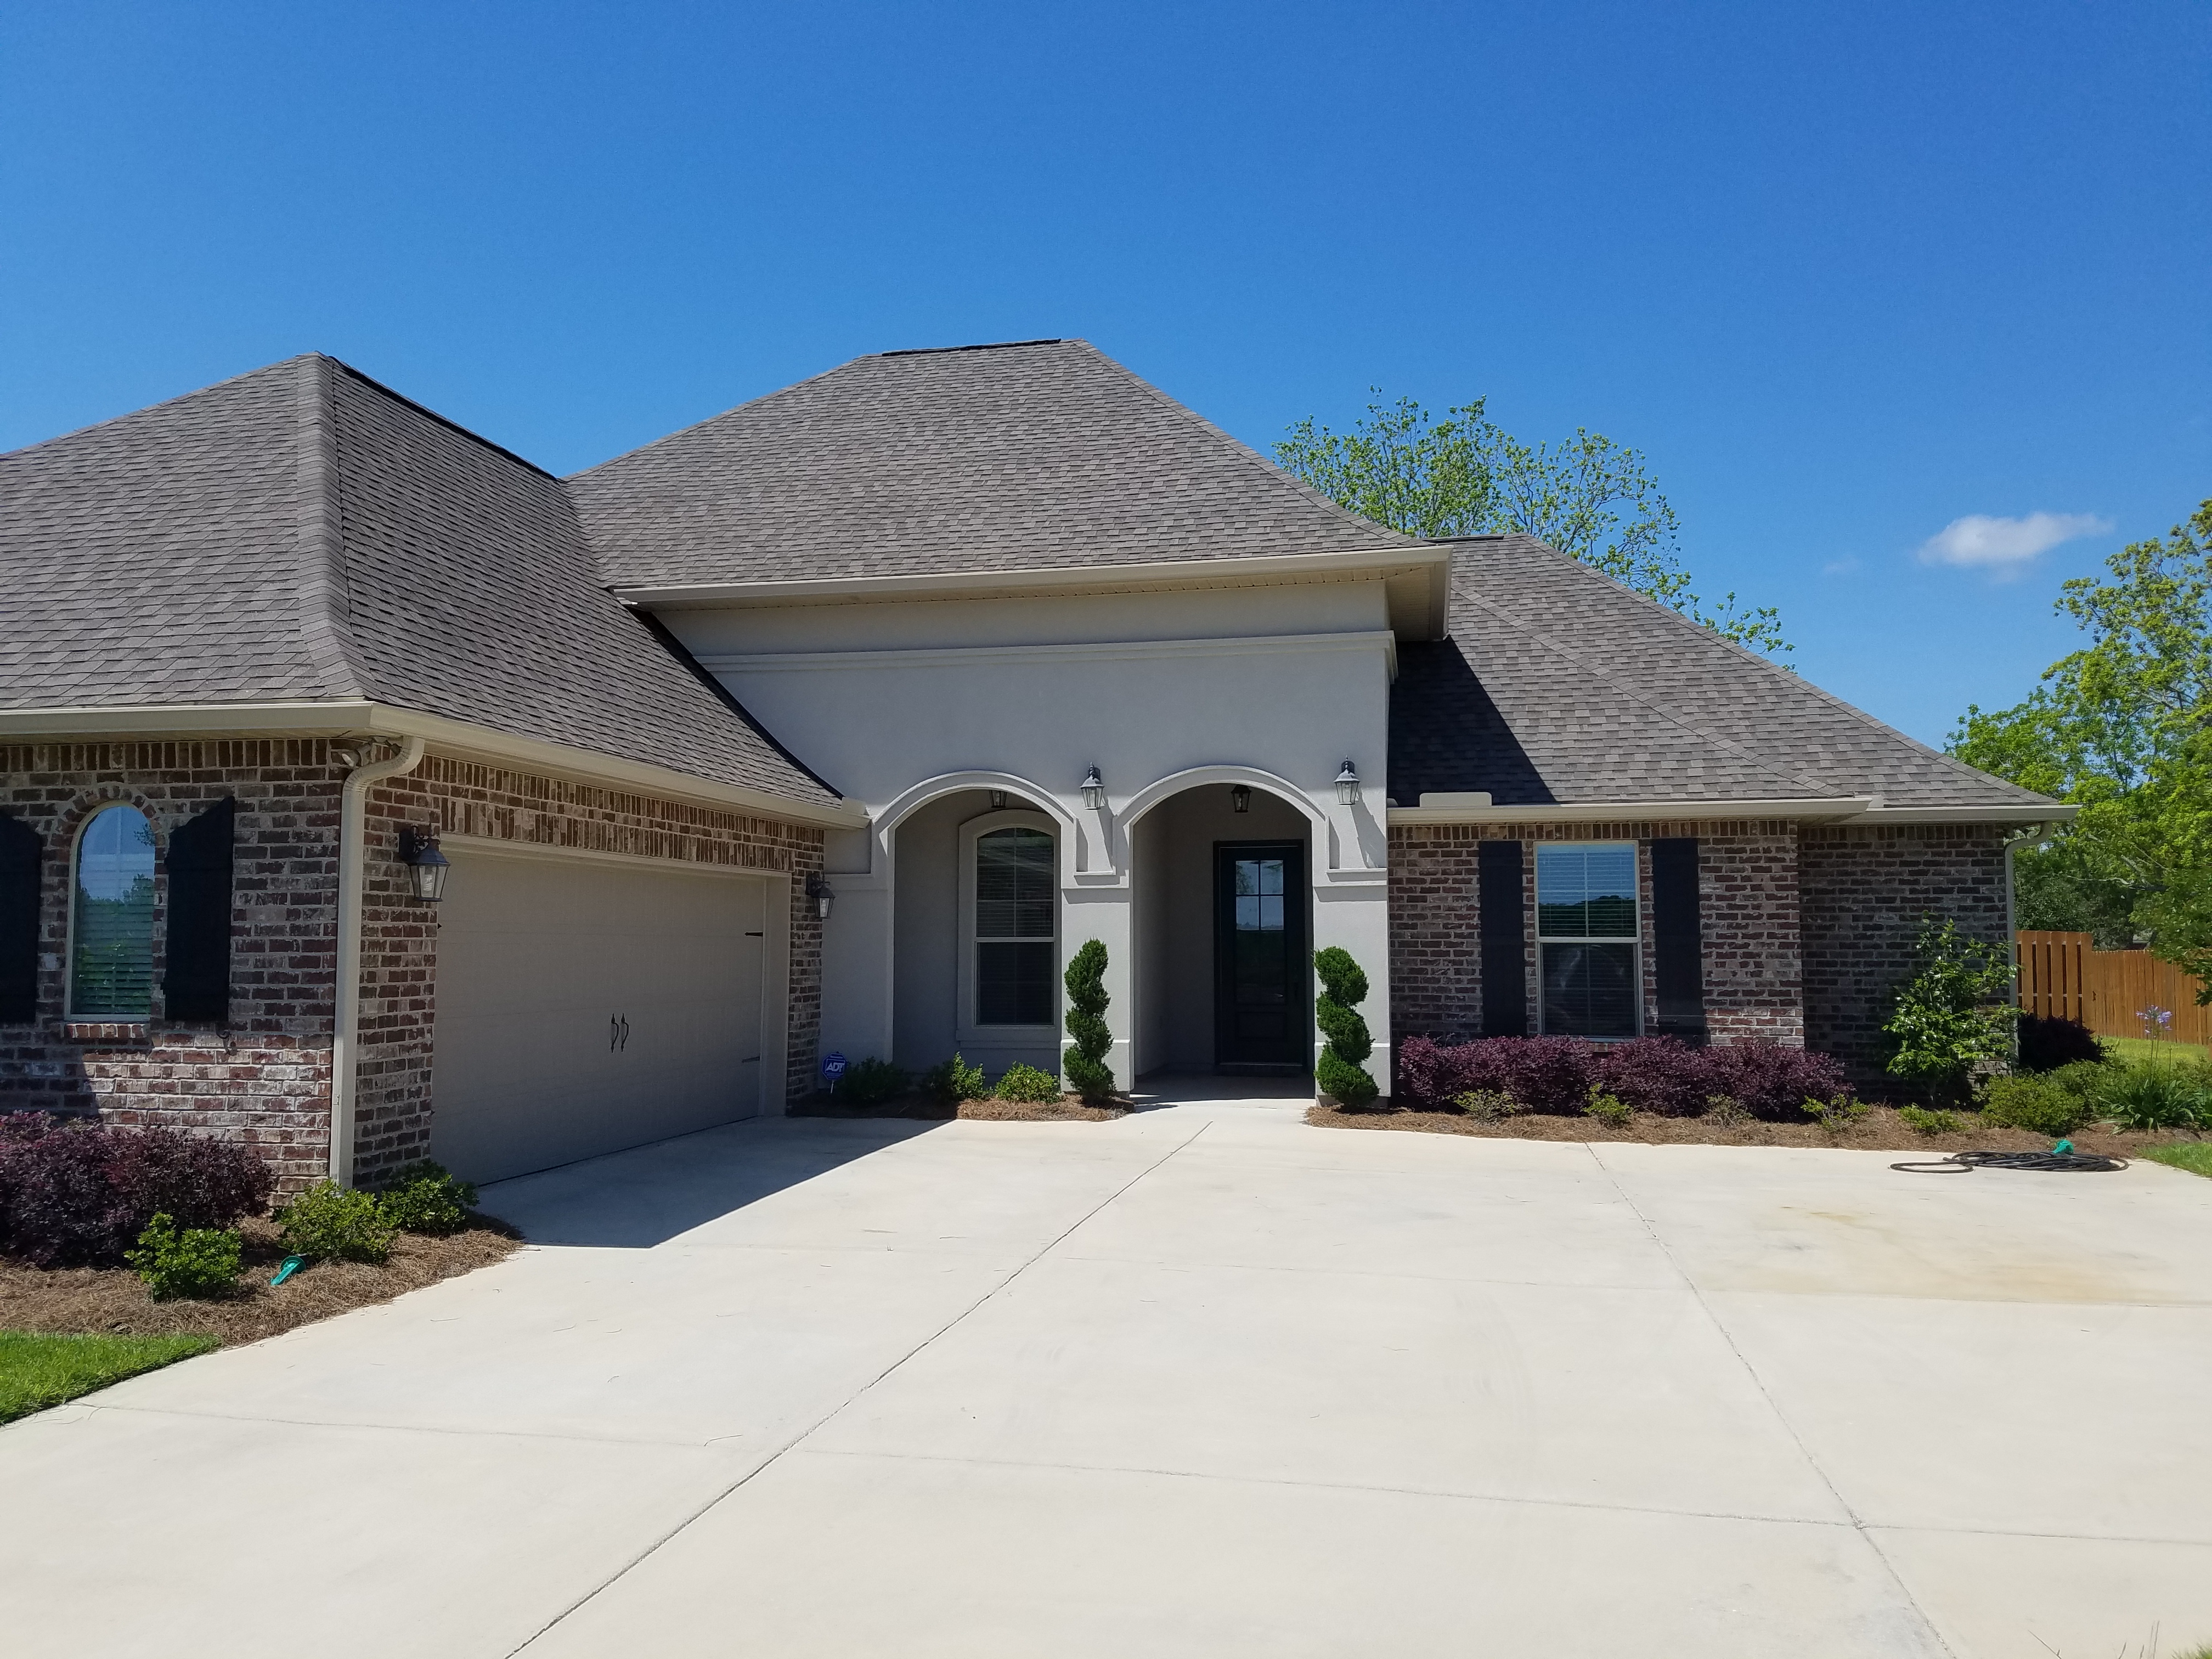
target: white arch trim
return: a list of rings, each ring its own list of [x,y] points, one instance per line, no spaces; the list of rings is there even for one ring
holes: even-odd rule
[[[873,819],[872,865],[877,872],[891,869],[892,838],[902,819],[938,798],[965,791],[1000,789],[1020,799],[1051,819],[1059,830],[1060,881],[1064,887],[1091,868],[1093,848],[1079,822],[1054,795],[1018,775],[992,771],[969,770],[941,775],[915,784],[884,806]]]
[[[1129,833],[1137,821],[1165,799],[1191,788],[1210,785],[1245,785],[1262,790],[1285,801],[1309,821],[1313,848],[1326,856],[1317,860],[1310,878],[1317,884],[1323,880],[1323,869],[1333,872],[1341,867],[1338,837],[1330,818],[1302,791],[1280,776],[1251,766],[1216,764],[1188,769],[1158,779],[1131,797],[1117,815],[1115,842],[1115,863],[1126,870],[1131,864]]]

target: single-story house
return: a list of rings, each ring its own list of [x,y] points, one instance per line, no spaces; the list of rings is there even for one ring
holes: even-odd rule
[[[1058,1067],[1065,961],[1088,939],[1106,945],[1116,1076],[1215,1069],[1310,1074],[1313,949],[1340,945],[1368,971],[1379,1079],[1403,1036],[1546,1033],[1811,1044],[1876,1075],[1881,1008],[1923,913],[2006,937],[2008,844],[2066,810],[1933,750],[1525,536],[1418,540],[1342,510],[1079,340],[866,356],[563,480],[324,356],[303,356],[0,459],[0,1103],[211,1128],[257,1144],[288,1180],[369,1181],[426,1153],[479,1179],[513,1174],[763,1112],[817,1091],[824,1055]]]

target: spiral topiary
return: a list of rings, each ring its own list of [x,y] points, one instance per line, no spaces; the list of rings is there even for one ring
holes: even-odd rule
[[[1114,1039],[1103,1015],[1111,1001],[1102,983],[1109,957],[1103,942],[1095,939],[1084,944],[1071,961],[1063,975],[1069,1004],[1065,1025],[1073,1042],[1064,1054],[1063,1069],[1068,1085],[1094,1104],[1109,1097],[1115,1086],[1114,1073],[1103,1061]]]
[[[1354,959],[1340,947],[1331,946],[1314,953],[1313,966],[1324,990],[1316,1001],[1316,1024],[1328,1041],[1315,1068],[1317,1086],[1347,1109],[1358,1109],[1374,1100],[1380,1091],[1374,1078],[1359,1064],[1371,1054],[1373,1046],[1368,1026],[1352,1007],[1368,995],[1369,980]]]

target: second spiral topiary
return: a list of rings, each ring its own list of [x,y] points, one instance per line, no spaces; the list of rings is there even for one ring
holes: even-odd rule
[[[1104,1060],[1112,1045],[1111,1030],[1102,1017],[1111,1001],[1103,984],[1109,956],[1103,942],[1095,939],[1085,943],[1069,963],[1063,977],[1070,1007],[1064,1024],[1072,1042],[1064,1054],[1063,1066],[1066,1084],[1088,1103],[1097,1103],[1110,1096],[1115,1085],[1114,1073]]]
[[[1366,997],[1369,987],[1367,976],[1347,951],[1333,945],[1314,953],[1313,966],[1323,988],[1315,1005],[1316,1024],[1328,1042],[1316,1066],[1316,1081],[1321,1090],[1345,1107],[1356,1109],[1373,1101],[1380,1092],[1375,1079],[1360,1064],[1370,1055],[1373,1046],[1369,1027],[1353,1008]]]

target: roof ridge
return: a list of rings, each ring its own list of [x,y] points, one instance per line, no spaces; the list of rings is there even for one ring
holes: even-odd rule
[[[365,666],[351,630],[351,588],[344,553],[343,487],[336,422],[328,386],[330,358],[309,353],[296,361],[299,603],[301,635],[308,657],[328,695],[367,697]]]
[[[869,354],[878,357],[896,357],[1013,349],[1023,347],[1069,343],[1085,344],[1089,343],[1064,337],[1054,337],[1022,340],[981,343],[943,347],[896,349]]]

